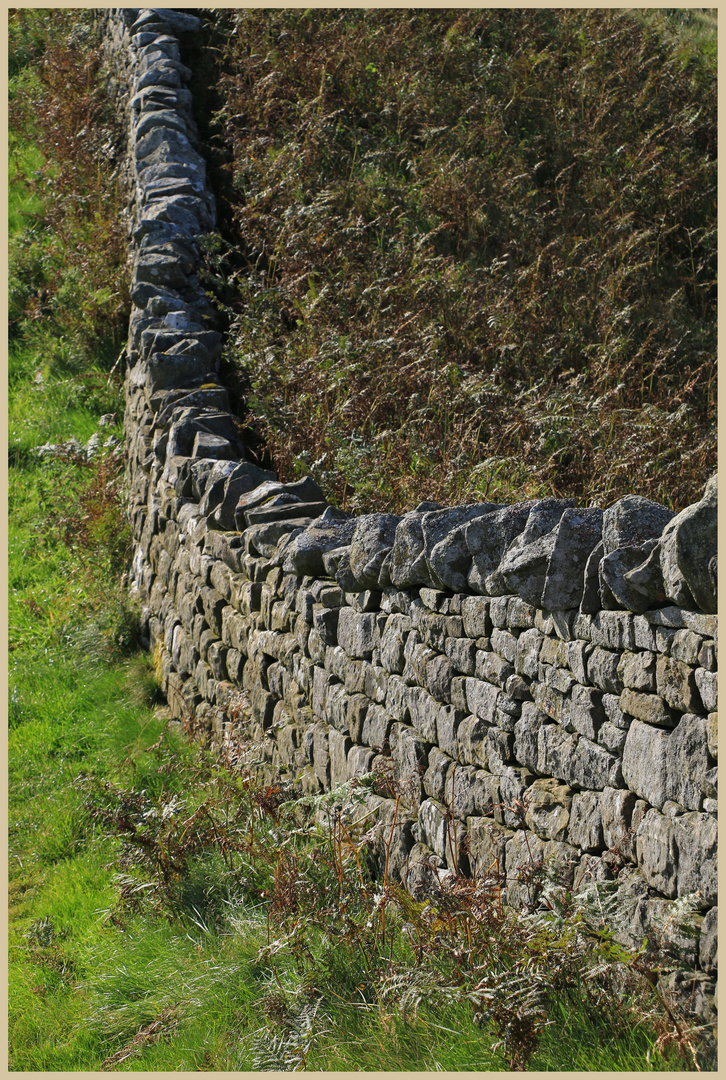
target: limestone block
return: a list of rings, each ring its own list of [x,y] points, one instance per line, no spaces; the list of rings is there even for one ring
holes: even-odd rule
[[[447,774],[453,763],[452,759],[442,751],[434,746],[428,754],[428,767],[423,776],[422,782],[425,793],[433,799],[443,802],[445,797],[445,789]],[[472,767],[472,778],[475,771]]]
[[[695,682],[698,690],[705,710],[709,712],[714,712],[717,708],[718,679],[716,671],[708,671],[700,667],[695,669]]]
[[[395,779],[406,805],[415,807],[424,796],[422,782],[422,778],[428,767],[428,755],[431,745],[425,741],[415,729],[402,724],[394,724],[390,736],[395,773]]]
[[[470,676],[475,675],[477,650],[475,642],[464,637],[458,638],[450,637],[444,643],[444,650],[451,663],[454,670]]]
[[[514,836],[514,832],[486,818],[474,816],[467,819],[467,829],[470,857],[474,864],[474,872],[477,879],[484,880],[492,879],[496,881],[499,875],[504,875],[506,843]]]
[[[442,702],[451,703],[451,684],[453,676],[453,668],[448,658],[442,654],[426,662],[425,671],[425,684],[433,697]]]
[[[664,699],[671,708],[680,712],[702,712],[702,702],[695,682],[694,670],[691,666],[667,656],[659,656],[656,665],[656,686],[658,695]]]
[[[661,566],[667,596],[676,604],[686,608],[693,608],[693,602],[705,613],[715,613],[717,609],[716,593],[708,566],[717,553],[717,475],[708,481],[701,501],[684,509],[667,525],[663,533],[661,551]]]
[[[567,839],[569,843],[585,851],[600,851],[603,846],[603,829],[599,796],[596,792],[587,791],[573,795]]]
[[[538,739],[537,772],[541,775],[555,777],[569,784],[577,783],[577,746],[580,736],[576,733],[568,733],[558,724],[543,724],[538,731]]]
[[[706,727],[707,744],[709,752],[714,759],[717,759],[718,743],[718,713],[712,712],[707,716]]]
[[[359,613],[348,607],[340,608],[338,624],[338,641],[348,655],[353,658],[370,659],[373,649],[380,641],[376,616],[372,613]]]
[[[424,542],[422,524],[423,513],[412,512],[403,516],[396,528],[389,572],[392,584],[399,589],[405,589],[417,585],[430,585],[429,574],[424,552]]]
[[[372,763],[375,757],[375,752],[364,746],[358,745],[351,748],[348,754],[347,761],[347,770],[349,779],[367,774],[371,771]]]
[[[505,863],[507,879],[507,903],[516,910],[533,909],[537,904],[545,879],[551,875],[559,886],[570,888],[573,884],[575,869],[579,861],[579,852],[566,843],[542,840],[533,833],[519,830],[506,843]]]
[[[624,789],[618,789],[606,786],[598,795],[604,846],[608,849],[619,848],[626,842],[631,825],[637,796],[632,792]]]
[[[330,777],[331,787],[335,788],[349,779],[348,763],[348,756],[353,747],[350,738],[342,732],[330,728],[328,735],[330,766]]]
[[[657,695],[639,693],[629,689],[624,689],[619,698],[620,709],[625,713],[645,723],[657,726],[671,728],[677,724],[679,717],[675,710],[671,709],[661,697]]]
[[[673,898],[677,895],[677,874],[678,854],[674,834],[674,822],[656,809],[651,809],[644,816],[636,832],[635,843],[638,867],[645,881],[664,895]]]
[[[313,744],[313,766],[317,777],[324,790],[330,790],[330,767],[329,736],[327,724],[320,722],[315,725]]]
[[[324,513],[292,540],[286,550],[283,566],[284,572],[320,577],[324,576],[323,553],[350,544],[355,527],[355,519],[348,516],[342,511],[329,507]]]
[[[516,721],[514,728],[514,753],[516,760],[533,770],[538,771],[538,733],[543,726],[552,722],[546,714],[539,711],[533,702],[525,702],[522,707],[521,717]]]
[[[465,596],[461,605],[461,612],[466,636],[471,639],[487,636],[491,633],[492,627],[489,615],[491,602],[489,598],[481,597]]]
[[[632,791],[660,810],[669,796],[666,780],[668,765],[668,747],[670,732],[635,719],[630,727],[623,752],[622,763],[623,778],[626,784]]]
[[[627,731],[623,730],[607,720],[600,728],[597,734],[597,742],[609,751],[617,756],[622,754],[627,735]]]
[[[500,595],[516,591],[529,602],[537,602],[500,580],[494,581],[489,580],[499,568],[502,558],[514,539],[523,532],[534,503],[530,500],[524,502],[492,509],[469,524],[465,529],[466,541],[472,561],[468,576],[468,584],[471,591]]]
[[[523,800],[526,808],[525,817],[526,826],[541,838],[560,841],[565,839],[570,816],[570,809],[572,802],[572,790],[556,778],[537,779],[526,789]]]
[[[621,653],[617,668],[617,674],[621,684],[620,689],[609,691],[618,695],[624,687],[638,691],[643,691],[647,693],[654,693],[656,689],[656,653],[647,650],[640,652],[627,652]]]
[[[437,732],[437,721],[441,705],[423,687],[411,686],[408,690],[407,698],[409,715],[411,724],[415,727],[426,741],[432,744],[436,742]]]
[[[394,614],[389,617],[382,635],[380,644],[381,656],[381,664],[387,672],[400,674],[404,671],[405,659],[404,649],[406,637],[411,628],[411,621],[408,616],[401,614]]]
[[[479,766],[488,766],[488,745],[487,734],[490,726],[476,715],[468,715],[459,723],[456,733],[458,752],[457,756],[460,761],[466,764],[473,764]]]
[[[667,741],[666,762],[666,781],[665,786],[666,798],[673,800],[689,810],[699,810],[701,806],[704,781],[709,767],[707,748],[706,721],[702,717],[686,714],[681,719]]]
[[[535,628],[531,628],[523,631],[517,639],[515,658],[513,662],[516,673],[529,678],[534,678],[538,675],[539,654],[545,638],[541,631]]]
[[[699,965],[708,973],[714,974],[717,969],[717,944],[718,924],[717,907],[713,907],[708,910],[703,919],[699,941]]]
[[[673,841],[677,854],[677,877],[678,895],[685,895],[698,892],[702,895],[704,904],[708,906],[713,905],[717,902],[718,883],[717,878],[717,838],[718,830],[716,818],[708,813],[689,812],[673,819]]]
[[[571,695],[564,701],[561,717],[561,724],[570,730],[575,730],[592,741],[596,739],[601,726],[606,721],[606,715],[602,702],[602,695],[598,690],[588,687],[575,684],[572,688]]]
[[[442,750],[451,758],[457,758],[459,753],[459,747],[457,739],[457,730],[465,714],[453,706],[445,705],[438,710],[436,721],[436,737],[435,741]]]
[[[397,516],[390,514],[368,514],[358,518],[353,532],[349,557],[351,574],[362,588],[367,589],[377,588],[379,584],[379,577],[384,558],[393,547],[397,525],[401,519]]]
[[[367,711],[362,730],[362,742],[378,752],[388,744],[388,738],[394,721],[381,705],[372,704]]]
[[[494,719],[499,691],[498,687],[488,682],[474,678],[467,678],[465,683],[467,707],[469,712],[485,721],[489,724],[493,723]]]

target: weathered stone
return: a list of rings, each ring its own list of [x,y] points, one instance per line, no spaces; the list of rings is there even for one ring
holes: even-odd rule
[[[707,813],[689,812],[673,819],[673,841],[677,854],[677,894],[682,896],[697,892],[701,894],[705,905],[710,906],[717,902],[718,883],[717,878],[717,839],[718,829],[715,817]]]
[[[624,689],[619,698],[619,703],[622,711],[646,723],[663,727],[673,728],[678,721],[678,715],[657,695],[639,693],[629,689]]]
[[[295,537],[287,548],[282,569],[287,573],[294,573],[299,576],[310,575],[322,577],[324,573],[323,556],[325,552],[350,543],[355,526],[355,519],[330,506],[321,517],[317,518],[301,533]]]
[[[717,947],[718,925],[717,907],[713,907],[705,914],[701,928],[699,942],[699,964],[707,973],[715,973],[717,969]]]
[[[705,710],[711,712],[715,711],[717,706],[718,677],[716,671],[708,671],[702,668],[697,668],[694,675],[696,686],[698,690]]]
[[[635,794],[630,791],[606,786],[598,795],[604,846],[609,849],[614,849],[622,848],[628,838],[631,823],[636,800]]]
[[[601,725],[605,722],[606,716],[602,703],[602,696],[600,692],[594,689],[575,684],[572,688],[570,696],[564,701],[560,721],[568,730],[575,730],[589,739],[595,740]]]
[[[488,740],[487,735],[489,726],[477,716],[466,716],[458,725],[456,733],[459,760],[466,764],[483,765],[488,765]]]
[[[527,789],[524,795],[526,825],[541,838],[553,840],[564,840],[569,822],[573,794],[570,788],[556,779],[538,779]]]
[[[468,573],[468,586],[472,592],[489,593],[488,579],[497,570],[503,555],[511,543],[524,529],[534,502],[530,500],[525,502],[497,508],[471,522],[465,529],[466,543],[472,559],[471,568]],[[497,595],[501,595],[509,591],[506,587],[497,588]]]
[[[540,729],[546,724],[551,724],[550,718],[538,710],[534,702],[525,702],[522,707],[522,712],[514,727],[514,753],[517,760],[532,770],[539,771],[538,764],[538,736]]]
[[[417,585],[430,585],[429,574],[424,552],[424,541],[422,525],[423,513],[412,512],[403,516],[396,528],[389,571],[391,582],[396,588],[405,589]]]
[[[378,587],[381,568],[385,557],[393,547],[397,525],[401,519],[397,516],[390,514],[369,514],[358,518],[352,537],[350,553],[350,570],[358,585],[366,590]]]
[[[627,545],[640,545],[649,540],[659,538],[668,522],[675,516],[674,512],[662,505],[638,495],[626,495],[614,503],[604,511],[602,535],[606,556]]]
[[[488,636],[491,632],[492,628],[490,617],[490,602],[489,598],[465,596],[462,601],[461,610],[465,634],[468,638],[475,639]]]
[[[535,606],[540,606],[550,560],[554,550],[557,537],[556,532],[552,531],[524,547],[511,547],[503,557],[494,575],[488,576],[486,580],[488,586],[492,577],[501,578],[501,591],[517,593],[526,602]]]
[[[518,830],[507,843],[505,861],[507,880],[507,903],[515,909],[535,908],[547,878],[551,877],[561,887],[570,888],[573,882],[575,869],[579,861],[579,852],[566,843],[542,840],[533,833]]]
[[[694,604],[706,613],[715,613],[717,609],[717,598],[709,570],[709,564],[717,552],[717,475],[708,481],[701,501],[684,509],[667,525],[663,533],[661,547],[661,567],[667,596],[677,605],[688,608]]]
[[[443,803],[445,796],[445,787],[447,775],[453,763],[452,759],[436,747],[432,747],[428,759],[429,763],[422,780],[424,790],[427,795]]]
[[[558,724],[545,724],[540,727],[538,733],[538,743],[537,772],[542,775],[555,777],[569,784],[579,786],[576,777],[577,744],[580,737],[577,733],[568,733]]]
[[[432,582],[436,585],[455,591],[466,590],[468,576],[472,563],[472,555],[467,542],[468,523],[499,508],[497,504],[487,502],[449,510],[442,510],[426,515],[422,523],[426,558]]]
[[[473,678],[466,678],[466,700],[469,711],[489,724],[493,723],[499,694],[498,688],[489,682]]]
[[[476,879],[497,881],[505,872],[505,854],[507,841],[515,835],[513,831],[483,817],[472,817],[467,820],[468,837],[470,856],[474,863]]]
[[[706,731],[708,750],[711,756],[716,760],[718,755],[718,714],[715,712],[710,712],[706,720]]]
[[[565,510],[555,531],[556,539],[550,558],[547,575],[540,605],[552,612],[578,608],[582,599],[584,572],[588,557],[601,538],[603,512],[595,507],[583,510],[571,509]]]
[[[600,806],[599,795],[593,792],[585,792],[573,795],[570,814],[567,838],[570,844],[580,848],[584,851],[600,851],[603,846],[603,827]]]
[[[630,726],[623,753],[622,768],[624,781],[631,790],[657,808],[662,808],[668,796],[667,777],[669,732],[642,722],[636,719]]]
[[[686,714],[681,719],[667,741],[666,758],[665,791],[666,797],[680,804],[688,810],[700,810],[704,780],[709,767],[707,751],[706,722],[702,717]]]

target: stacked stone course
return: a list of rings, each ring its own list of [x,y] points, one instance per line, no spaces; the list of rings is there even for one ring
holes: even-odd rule
[[[137,544],[131,575],[173,714],[206,735],[219,752],[244,754],[269,782],[292,782],[305,794],[329,790],[374,771],[382,780],[363,801],[380,865],[415,892],[455,873],[500,873],[504,899],[516,908],[536,902],[532,864],[543,864],[563,890],[608,881],[620,900],[616,936],[630,946],[674,920],[683,898],[692,896],[700,938],[670,933],[690,971],[695,1011],[707,1016],[715,989],[717,753],[716,479],[710,481],[700,502],[679,514],[632,495],[605,509],[576,507],[573,500],[543,499],[506,506],[485,502],[451,509],[425,502],[410,514],[351,516],[331,506],[312,478],[285,485],[247,459],[240,428],[216,372],[223,342],[195,272],[201,235],[214,229],[215,211],[197,141],[180,44],[200,27],[196,17],[167,9],[108,9],[100,12],[109,63],[109,88],[127,119],[126,183],[133,308],[129,330],[126,419],[129,508]]]

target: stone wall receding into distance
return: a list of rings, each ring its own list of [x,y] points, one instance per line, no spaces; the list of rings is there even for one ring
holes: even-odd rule
[[[197,17],[167,9],[106,9],[99,12],[109,67],[108,86],[127,126],[125,159],[132,308],[129,332],[125,419],[129,506],[136,544],[131,577],[172,712],[224,752],[252,762],[267,782],[293,782],[302,793],[318,793],[375,771],[381,781],[362,798],[380,865],[415,893],[456,872],[483,874],[499,870],[507,903],[520,908],[533,901],[532,865],[543,864],[553,882],[573,890],[604,881],[618,901],[617,937],[638,946],[645,935],[671,936],[691,972],[674,970],[668,978],[694,987],[697,1012],[706,1013],[715,988],[717,780],[716,653],[716,477],[707,484],[702,500],[678,514],[634,494],[603,510],[553,498],[503,505],[485,502],[449,508],[426,502],[400,517],[385,513],[354,517],[330,505],[311,477],[284,484],[246,458],[240,427],[216,372],[223,341],[198,278],[199,237],[215,228],[215,208],[196,140],[182,46],[200,28]],[[700,934],[685,937],[676,929],[688,910]]]

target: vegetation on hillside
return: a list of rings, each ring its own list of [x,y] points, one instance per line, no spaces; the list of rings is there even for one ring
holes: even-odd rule
[[[205,103],[217,110],[210,132],[224,240],[209,245],[209,281],[227,314],[230,331],[226,359],[251,422],[283,479],[312,471],[338,503],[356,511],[411,509],[424,496],[450,504],[485,497],[506,501],[549,494],[604,504],[633,491],[678,509],[697,499],[716,462],[716,123],[715,12],[636,13],[618,10],[235,10],[213,11],[216,68],[202,76],[217,89]]]
[[[56,458],[32,452],[40,442],[89,439],[103,413],[117,416],[100,431],[120,436],[123,404],[117,358],[123,344],[127,312],[116,182],[106,163],[119,141],[98,80],[99,61],[88,12],[25,9],[10,18],[11,168],[9,459],[9,1066],[12,1071],[223,1071],[256,1069],[431,1070],[664,1070],[714,1066],[713,1042],[672,1014],[654,991],[655,943],[635,956],[618,949],[601,929],[587,899],[519,921],[499,908],[496,881],[459,881],[442,903],[415,904],[384,878],[370,879],[363,838],[346,828],[339,807],[357,796],[349,787],[305,807],[283,791],[257,788],[246,774],[194,744],[161,707],[153,659],[138,650],[139,622],[122,583],[130,549],[120,454],[111,444],[90,461],[73,448]],[[549,888],[538,867],[533,868],[533,888]]]

